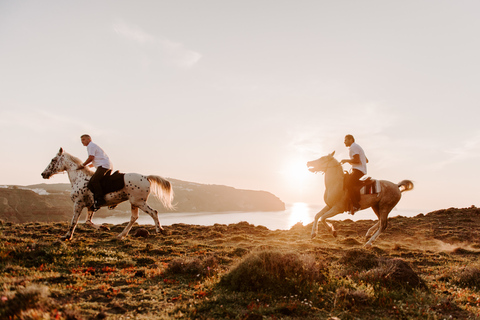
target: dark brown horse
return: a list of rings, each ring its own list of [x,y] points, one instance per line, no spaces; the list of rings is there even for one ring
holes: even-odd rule
[[[318,218],[331,231],[336,238],[336,231],[332,224],[326,221],[326,219],[349,210],[350,202],[344,187],[344,173],[341,165],[334,157],[334,152],[332,153],[313,161],[307,162],[310,172],[321,172],[325,173],[325,184],[326,188],[324,198],[326,205],[320,212],[316,214],[311,234],[312,238],[316,237],[318,222]],[[360,202],[361,210],[371,207],[379,219],[377,223],[368,230],[366,234],[366,242],[365,246],[370,246],[387,227],[387,223],[388,215],[400,200],[402,192],[413,189],[413,182],[409,180],[404,180],[397,184],[384,180],[380,180],[381,191],[377,194],[369,194],[361,195]]]

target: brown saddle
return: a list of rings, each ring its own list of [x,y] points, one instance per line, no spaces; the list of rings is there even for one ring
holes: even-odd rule
[[[380,192],[381,190],[380,186],[379,181],[370,177],[365,178],[358,181],[358,187],[360,190],[360,194],[376,194]],[[349,179],[349,174],[348,172],[344,172],[344,190],[348,190],[347,186]]]

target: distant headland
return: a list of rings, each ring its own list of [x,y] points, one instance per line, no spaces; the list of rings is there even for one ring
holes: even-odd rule
[[[229,186],[204,184],[189,182],[167,178],[172,183],[175,194],[174,202],[177,212],[230,212],[235,211],[239,212],[256,211],[285,211],[285,203],[270,192],[238,189]],[[40,184],[25,186],[4,186],[0,188],[0,219],[16,223],[33,222],[50,222],[71,220],[72,215],[73,203],[70,199],[70,192],[71,188],[69,184]],[[113,210],[102,209],[95,214],[99,217],[105,217],[121,213],[130,212],[130,205],[126,201]],[[151,196],[148,201],[159,212],[168,212],[155,197]]]

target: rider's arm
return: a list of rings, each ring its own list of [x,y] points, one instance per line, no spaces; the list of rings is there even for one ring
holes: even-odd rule
[[[82,165],[82,166],[86,166],[94,160],[94,156],[92,155],[90,155],[87,159]]]
[[[354,156],[353,154],[353,159],[347,159],[341,160],[341,164],[346,163],[353,164],[357,164],[361,163],[360,159],[360,155],[359,154],[355,154]]]

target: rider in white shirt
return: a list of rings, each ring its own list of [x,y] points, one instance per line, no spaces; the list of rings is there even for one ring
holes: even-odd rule
[[[350,134],[345,136],[344,144],[349,148],[349,153],[350,159],[341,160],[340,164],[348,163],[352,165],[352,169],[347,182],[347,188],[349,192],[349,196],[351,200],[352,206],[350,213],[353,214],[360,209],[360,185],[359,181],[367,172],[366,164],[368,163],[368,160],[363,149],[356,143],[354,137]]]
[[[96,170],[89,183],[93,190],[95,203],[93,208],[98,210],[101,206],[105,204],[104,195],[103,191],[101,187],[100,181],[113,167],[111,162],[107,154],[97,144],[93,143],[91,138],[88,134],[81,135],[81,141],[83,145],[87,147],[88,156],[87,160],[83,163],[81,167],[84,167],[91,163],[96,169]]]

